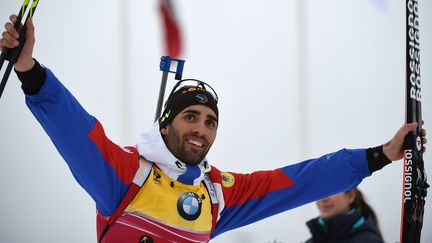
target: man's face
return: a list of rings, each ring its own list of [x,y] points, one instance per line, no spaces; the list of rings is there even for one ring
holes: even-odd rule
[[[215,139],[217,130],[218,124],[215,112],[211,109],[202,105],[194,105],[186,108],[176,115],[173,121],[169,124],[161,129],[161,133],[163,136],[165,143],[171,152],[179,159],[184,162],[192,164],[198,164],[204,159]]]

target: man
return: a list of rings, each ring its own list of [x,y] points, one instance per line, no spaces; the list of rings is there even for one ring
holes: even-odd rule
[[[35,41],[33,24],[30,19],[27,28],[27,40],[14,69],[21,81],[28,107],[43,127],[70,168],[77,181],[90,195],[96,203],[98,241],[106,242],[205,242],[222,233],[257,221],[270,216],[339,192],[346,191],[356,186],[366,177],[393,161],[403,158],[402,146],[405,135],[417,127],[416,123],[403,125],[391,140],[382,146],[366,149],[342,150],[314,159],[270,171],[259,171],[249,174],[221,172],[205,158],[216,137],[219,113],[216,94],[206,83],[195,80],[180,81],[169,96],[162,116],[149,131],[141,135],[136,146],[121,148],[106,137],[102,126],[96,118],[88,114],[48,68],[43,67],[31,56]],[[12,24],[17,18],[12,14],[0,41],[0,47],[16,48],[18,35]],[[423,129],[422,144],[426,143],[426,133]]]

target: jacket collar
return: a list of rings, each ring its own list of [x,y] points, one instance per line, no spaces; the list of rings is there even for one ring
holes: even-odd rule
[[[198,165],[192,165],[181,161],[175,157],[167,147],[160,132],[159,123],[155,122],[149,131],[146,132],[139,135],[136,146],[140,155],[151,162],[155,163],[166,175],[173,179],[189,185],[198,185],[204,178],[204,174],[210,171],[212,168],[205,157]]]
[[[349,213],[341,215],[336,216],[329,219],[324,219],[320,217],[313,219],[307,222],[307,226],[308,226],[311,232],[313,240],[312,242],[315,243],[340,242],[358,231],[371,231],[375,232],[375,230],[372,226],[372,222],[369,217],[368,219],[361,215],[360,211],[356,209],[352,209]]]

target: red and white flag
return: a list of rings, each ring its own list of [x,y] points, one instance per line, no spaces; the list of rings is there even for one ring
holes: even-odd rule
[[[162,19],[162,23],[164,27],[165,50],[165,54],[172,57],[180,57],[182,50],[182,41],[179,24],[176,18],[174,10],[172,5],[171,0],[160,0],[159,8],[161,15]]]

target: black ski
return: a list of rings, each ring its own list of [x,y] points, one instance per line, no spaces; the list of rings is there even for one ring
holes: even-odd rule
[[[406,136],[405,141],[404,171],[403,176],[402,210],[401,223],[401,228],[400,243],[419,243],[422,229],[425,200],[428,187],[426,173],[424,169],[424,165],[421,140],[422,136],[421,93],[420,56],[419,25],[419,12],[418,0],[406,0],[406,123],[416,122],[419,124],[418,128]]]
[[[20,9],[17,17],[17,21],[15,22],[14,26],[19,32],[19,46],[12,49],[8,48],[3,49],[0,58],[0,70],[1,70],[6,59],[9,61],[4,74],[1,81],[0,86],[0,99],[3,92],[10,74],[13,66],[17,61],[20,54],[23,46],[25,42],[26,25],[28,18],[32,17],[34,13],[39,2],[39,0],[33,0],[25,21],[25,22],[20,30],[19,28],[25,13],[30,2],[30,0],[24,0],[24,1]]]

